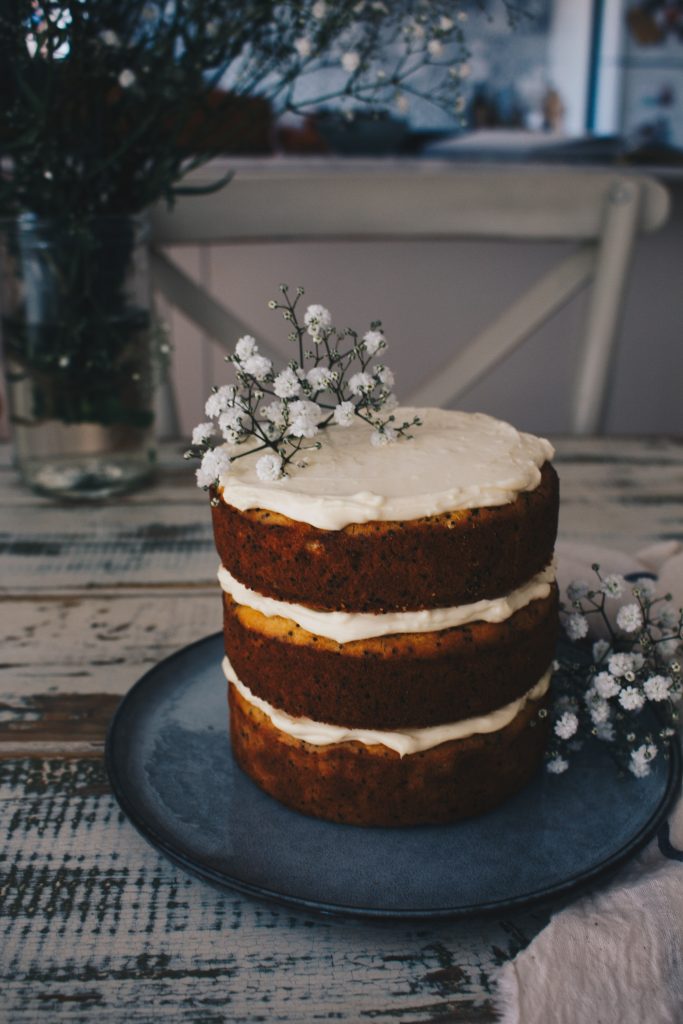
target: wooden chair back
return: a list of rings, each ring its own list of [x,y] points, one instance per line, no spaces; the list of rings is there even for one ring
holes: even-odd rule
[[[411,405],[448,405],[505,358],[582,287],[590,290],[572,391],[571,429],[576,434],[598,433],[602,428],[623,296],[635,239],[641,233],[657,230],[667,219],[669,204],[667,189],[650,177],[613,170],[517,167],[468,167],[411,161],[407,164],[355,166],[301,162],[296,165],[276,161],[239,168],[232,181],[219,192],[179,200],[171,211],[157,207],[152,216],[153,269],[157,285],[167,299],[221,345],[230,350],[235,337],[249,328],[172,262],[162,249],[177,244],[208,245],[241,242],[302,242],[315,240],[458,239],[561,241],[577,243],[570,254],[550,268],[523,294],[406,399]],[[221,172],[213,166],[193,175],[189,183],[202,185]]]

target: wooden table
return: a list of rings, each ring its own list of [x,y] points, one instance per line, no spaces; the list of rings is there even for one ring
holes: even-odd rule
[[[526,945],[548,919],[552,906],[495,919],[439,924],[383,924],[327,919],[217,891],[184,875],[142,840],[121,814],[108,789],[102,759],[105,727],[121,695],[151,666],[182,646],[220,628],[220,609],[208,509],[177,449],[165,448],[157,485],[112,505],[59,507],[24,490],[16,480],[6,448],[0,471],[2,487],[1,529],[0,780],[2,839],[0,847],[0,1022],[161,1020],[168,1022],[367,1020],[484,1022],[497,1019],[491,996],[494,969]],[[683,535],[683,441],[614,439],[559,440],[557,462],[563,489],[561,537],[595,542],[632,552],[655,540]]]

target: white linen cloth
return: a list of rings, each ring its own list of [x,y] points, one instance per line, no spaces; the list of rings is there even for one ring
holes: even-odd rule
[[[644,851],[608,882],[557,913],[524,951],[502,968],[498,977],[498,1007],[502,1024],[681,1024],[683,1020],[683,799],[679,798],[667,820]],[[558,581],[563,595],[569,582],[578,578],[590,583],[595,579],[590,564],[599,563],[602,573],[645,573],[657,576],[657,595],[671,592],[676,607],[683,606],[683,551],[678,543],[670,541],[645,549],[634,557],[588,545],[558,544]],[[620,604],[634,600],[629,593]]]

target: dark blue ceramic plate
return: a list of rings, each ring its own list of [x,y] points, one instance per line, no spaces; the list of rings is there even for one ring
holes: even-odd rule
[[[227,702],[221,665],[222,637],[219,633],[182,650],[147,673],[124,698],[112,722],[107,743],[107,768],[116,797],[129,819],[152,844],[187,871],[217,885],[308,909],[367,917],[453,917],[511,908],[564,893],[601,877],[642,847],[660,824],[680,782],[680,756],[655,762],[653,774],[645,780],[619,779],[610,758],[599,743],[584,750],[566,774],[554,777],[542,772],[522,792],[488,815],[452,825],[400,829],[362,828],[327,823],[292,812],[260,791],[237,767],[232,758],[227,733]]]

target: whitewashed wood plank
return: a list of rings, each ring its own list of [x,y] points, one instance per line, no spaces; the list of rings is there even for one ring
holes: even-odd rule
[[[560,478],[560,535],[562,539],[596,543],[633,553],[642,547],[658,540],[683,540],[683,443],[674,440],[653,438],[648,440],[615,438],[611,439],[564,439],[558,443],[556,465]]]
[[[14,760],[27,758],[50,759],[73,759],[92,758],[99,760],[103,759],[105,746],[104,731],[100,731],[100,738],[91,740],[68,740],[48,739],[40,741],[35,740],[27,741],[21,738],[21,733],[14,739],[7,739],[0,728],[0,760]]]
[[[29,514],[21,510],[0,510],[0,556],[4,565],[0,593],[52,593],[62,590],[140,585],[145,586],[174,585],[178,583],[207,585],[215,579],[217,560],[213,542],[208,501],[195,505],[181,505],[171,508],[163,504],[71,508],[44,506],[33,508]]]
[[[0,599],[0,700],[16,696],[27,697],[38,694],[123,694],[151,666],[188,644],[221,628],[221,603],[219,587],[215,581],[206,591],[157,591],[64,597],[30,600]]]
[[[59,757],[102,756],[107,726],[120,697],[151,667],[186,645],[221,628],[220,590],[215,583],[209,591],[153,591],[32,600],[0,599],[0,758],[23,756]]]
[[[298,1022],[329,1019],[351,1022],[374,1018],[418,1022],[496,1020],[490,998],[493,971],[528,942],[547,920],[547,911],[516,914],[504,920],[477,920],[459,923],[368,923],[321,918],[219,892],[182,874],[147,845],[125,820],[107,791],[102,766],[94,761],[50,762],[0,762],[0,805],[10,830],[0,859],[0,988],[5,1018],[15,1024],[46,1020],[125,1022],[130,1020],[265,1022]]]

